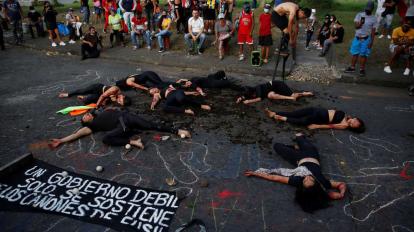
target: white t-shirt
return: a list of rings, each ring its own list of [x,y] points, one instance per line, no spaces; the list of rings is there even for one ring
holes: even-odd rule
[[[385,8],[384,6],[383,8],[383,5],[385,1],[386,0],[377,0],[377,6],[376,15],[378,16],[382,16],[380,15],[384,12]]]
[[[197,34],[201,32],[202,32],[202,31],[204,27],[204,23],[202,17],[197,17],[199,18],[195,19],[192,17],[188,20],[188,25],[190,26],[191,24],[192,31],[193,33],[197,33]]]

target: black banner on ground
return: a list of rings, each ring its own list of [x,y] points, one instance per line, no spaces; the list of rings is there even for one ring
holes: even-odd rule
[[[67,171],[39,160],[30,158],[29,162],[25,161],[24,165],[20,164],[0,169],[0,210],[38,212],[58,214],[95,224],[100,224],[121,231],[167,231],[179,204],[178,198],[171,192],[154,190],[125,185]]]

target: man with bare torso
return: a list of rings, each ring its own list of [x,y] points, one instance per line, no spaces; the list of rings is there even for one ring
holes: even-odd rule
[[[283,32],[282,39],[283,41],[282,50],[286,50],[289,43],[292,48],[296,48],[296,43],[298,31],[299,31],[298,20],[308,18],[311,14],[311,10],[307,8],[301,8],[296,4],[291,2],[288,2],[277,5],[272,12],[272,23],[276,26]]]

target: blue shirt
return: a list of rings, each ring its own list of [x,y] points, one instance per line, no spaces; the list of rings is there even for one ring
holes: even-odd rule
[[[7,0],[3,3],[3,7],[8,10],[7,11],[8,17],[13,21],[17,20],[21,20],[21,18],[20,11],[21,7],[18,1],[17,0],[13,0],[11,1]]]

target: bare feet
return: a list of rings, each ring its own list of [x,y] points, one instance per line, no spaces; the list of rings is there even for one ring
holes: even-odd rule
[[[303,91],[302,96],[312,96],[315,95],[311,92],[304,92]]]
[[[191,136],[190,132],[186,130],[180,129],[179,129],[177,134],[182,138],[190,138]]]
[[[297,133],[296,132],[295,136],[298,137],[304,136],[305,135],[301,132]]]
[[[195,112],[190,109],[186,109],[185,112],[187,114],[192,115],[196,115],[193,113]]]
[[[265,111],[268,116],[268,117],[273,118],[275,118],[273,117],[277,114],[275,112],[271,111],[267,108],[266,107]]]
[[[83,101],[85,98],[85,96],[80,95],[78,97],[77,95],[77,99],[80,101]]]
[[[130,144],[138,148],[143,150],[144,148],[144,146],[142,142],[141,138],[139,138],[135,140],[130,140]]]
[[[211,107],[208,105],[201,105],[201,109],[209,111],[211,110]]]
[[[57,96],[60,98],[67,98],[68,97],[68,93],[64,92],[61,93]]]

